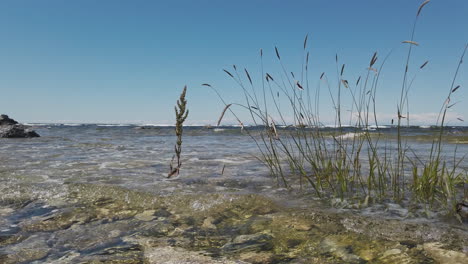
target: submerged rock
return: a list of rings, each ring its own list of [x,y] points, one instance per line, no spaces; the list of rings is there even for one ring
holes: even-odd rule
[[[351,248],[350,245],[348,245],[341,243],[334,238],[332,237],[326,237],[320,244],[320,249],[321,249],[323,253],[327,253],[332,255],[337,258],[347,263],[361,263],[362,259],[358,256],[354,254],[353,253]]]
[[[267,251],[272,249],[273,247],[272,241],[273,237],[267,234],[261,234],[242,235],[235,237],[233,241],[226,244],[222,247],[222,251],[229,253],[234,253],[246,251]]]
[[[423,245],[425,251],[435,260],[439,263],[444,263],[459,264],[468,263],[468,255],[461,252],[459,252],[447,249],[444,249],[444,245],[440,243],[435,242],[433,243],[427,243]]]
[[[155,263],[178,264],[199,264],[203,263],[208,264],[240,264],[245,262],[232,261],[224,259],[219,259],[221,260],[210,258],[212,257],[202,255],[200,252],[189,251],[182,248],[174,247],[154,247],[156,248],[151,248],[145,251],[145,259],[150,263]]]
[[[466,263],[466,245],[468,234],[464,228],[456,229],[449,225],[427,222],[415,223],[393,219],[380,219],[315,208],[287,208],[262,195],[200,194],[159,196],[151,193],[134,191],[116,186],[85,184],[68,185],[67,200],[74,204],[66,207],[46,207],[41,203],[31,203],[21,211],[14,212],[5,208],[0,213],[17,223],[18,231],[0,232],[0,263],[12,263],[37,261],[42,263],[297,263]]]
[[[468,222],[468,204],[462,203],[457,203],[456,207],[456,211],[457,213],[460,217],[463,223],[464,222]]]
[[[10,118],[6,115],[1,114],[3,115],[0,115],[0,138],[24,138],[39,137],[39,134],[32,130],[28,127],[24,125],[20,124],[16,121]]]
[[[8,254],[3,255],[0,251],[0,263],[8,264],[19,263],[29,263],[35,260],[39,260],[47,256],[51,250],[47,244],[47,236],[43,234],[36,235],[32,235],[20,244],[13,245],[6,248],[4,252],[8,252]]]
[[[156,218],[155,214],[155,210],[147,210],[143,212],[135,215],[135,218],[141,221],[143,221],[147,222],[152,220]]]

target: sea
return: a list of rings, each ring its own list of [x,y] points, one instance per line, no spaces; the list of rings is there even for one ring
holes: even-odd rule
[[[71,183],[89,183],[114,185],[161,194],[169,194],[176,190],[186,192],[222,192],[226,190],[244,192],[270,192],[278,187],[275,179],[271,178],[268,168],[258,159],[261,155],[255,138],[263,131],[264,127],[256,126],[247,127],[231,126],[214,127],[208,126],[188,126],[184,128],[181,159],[182,167],[177,179],[168,179],[169,166],[174,155],[174,147],[176,140],[173,126],[130,124],[28,124],[42,136],[38,138],[22,139],[0,139],[0,179],[2,183],[0,198],[7,195],[19,185],[30,185],[30,194],[39,196],[57,195],[54,190]],[[457,163],[459,171],[468,171],[468,159],[463,158],[468,152],[468,127],[454,127],[444,127],[444,140],[442,155],[449,163]],[[404,127],[402,131],[409,154],[424,159],[441,129],[437,127],[425,126]],[[397,128],[390,126],[370,127],[362,130],[352,127],[336,128],[332,126],[325,126],[319,129],[325,134],[338,133],[343,140],[350,139],[366,130],[383,138],[396,139]],[[380,143],[381,151],[395,149],[396,145]],[[278,127],[279,133],[289,134],[295,127]],[[330,135],[329,140],[331,145],[334,139]]]
[[[160,197],[175,195],[208,194],[254,194],[269,197],[285,206],[306,208],[312,206],[321,207],[325,210],[351,211],[356,214],[406,221],[437,222],[447,220],[441,215],[423,210],[418,214],[412,214],[406,207],[389,200],[363,209],[356,209],[341,202],[331,201],[322,202],[315,196],[310,187],[296,185],[293,190],[279,184],[259,158],[261,153],[255,140],[264,131],[264,127],[250,126],[243,127],[235,126],[184,126],[181,158],[182,164],[179,175],[168,179],[176,138],[173,126],[130,124],[29,124],[42,137],[19,139],[0,139],[0,255],[13,256],[6,251],[23,252],[13,246],[2,249],[2,239],[19,234],[22,222],[46,215],[53,214],[54,210],[66,210],[70,206],[70,186],[105,186],[146,193]],[[442,155],[450,165],[457,164],[457,171],[466,177],[468,169],[468,159],[463,157],[468,154],[468,127],[444,127],[444,140]],[[428,153],[434,140],[441,128],[428,126],[413,126],[402,129],[409,155],[419,156],[422,160]],[[387,150],[396,149],[397,128],[392,126],[369,127],[365,129],[352,127],[337,128],[330,126],[318,128],[326,135],[338,133],[343,140],[352,139],[355,135],[366,131],[384,138],[389,138],[390,143],[378,145]],[[278,127],[279,136],[287,136],[295,131],[295,127]],[[61,252],[48,258],[57,259],[65,253]],[[47,233],[49,241],[56,233]],[[327,140],[331,144],[335,140],[330,136]],[[14,201],[20,201],[20,206]]]

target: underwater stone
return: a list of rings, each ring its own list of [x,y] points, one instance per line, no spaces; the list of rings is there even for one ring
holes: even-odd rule
[[[382,258],[385,258],[392,255],[396,255],[401,254],[401,250],[399,249],[392,249],[385,251],[382,256]]]
[[[438,262],[440,263],[463,264],[464,264],[468,263],[468,256],[464,253],[451,250],[443,249],[444,245],[440,243],[436,242],[432,242],[434,243],[425,243],[423,246],[424,250],[428,253],[428,255]]]
[[[147,210],[143,212],[135,215],[135,217],[137,220],[144,221],[151,221],[157,217],[153,214],[155,214],[155,210]]]
[[[457,203],[456,207],[456,211],[457,213],[460,217],[463,223],[464,222],[468,222],[468,204],[462,203]],[[466,189],[466,186],[465,187]]]
[[[129,244],[125,243],[122,245],[117,245],[112,247],[108,247],[103,249],[99,251],[94,252],[92,255],[84,257],[83,260],[84,263],[120,263],[131,264],[144,263],[144,254],[141,246],[136,244]]]
[[[236,237],[233,241],[226,244],[222,247],[222,251],[233,253],[245,251],[267,251],[273,248],[272,240],[272,236],[267,234],[259,233],[258,234],[246,235],[241,235]]]
[[[267,252],[248,252],[240,254],[239,259],[246,262],[255,264],[266,263],[272,263],[272,262],[274,255],[273,253]]]
[[[332,254],[334,256],[341,259],[347,263],[361,263],[362,259],[358,256],[351,253],[350,249],[344,244],[339,243],[335,238],[331,237],[327,237],[320,243],[320,247],[323,252]]]
[[[5,251],[8,252],[8,256],[0,256],[0,261],[5,264],[16,263],[29,263],[35,260],[41,259],[47,256],[51,250],[48,246],[46,242],[46,235],[32,235],[21,243],[7,247]]]
[[[246,262],[233,261],[225,260],[227,259],[216,260],[208,256],[203,256],[200,252],[190,251],[181,248],[173,247],[154,247],[145,251],[145,260],[149,263],[154,263],[177,264],[197,264],[201,263],[208,264],[240,264]]]
[[[215,221],[214,218],[211,217],[207,217],[204,221],[201,227],[207,229],[216,229],[217,227],[212,223]]]

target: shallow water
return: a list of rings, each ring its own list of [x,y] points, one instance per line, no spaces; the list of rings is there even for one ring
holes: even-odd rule
[[[270,177],[267,169],[254,157],[260,153],[249,136],[238,127],[227,127],[215,129],[200,127],[185,127],[182,156],[183,162],[181,173],[175,180],[166,178],[173,152],[175,138],[172,127],[152,127],[93,125],[41,125],[34,128],[42,137],[30,139],[0,139],[0,239],[0,255],[12,256],[25,248],[39,247],[47,249],[33,256],[39,263],[46,260],[61,263],[59,258],[78,256],[81,262],[96,253],[111,248],[124,247],[127,255],[133,244],[123,241],[139,230],[147,230],[146,222],[127,219],[145,213],[131,207],[127,213],[120,207],[116,211],[118,221],[110,221],[98,213],[94,216],[102,220],[96,221],[84,217],[61,222],[54,227],[36,227],[42,222],[70,212],[82,215],[80,205],[87,194],[100,213],[116,201],[100,201],[99,195],[115,187],[130,191],[126,196],[131,195],[135,192],[143,192],[151,196],[150,200],[159,200],[155,197],[168,197],[190,195],[246,195],[255,194],[271,198],[280,205],[299,210],[311,207],[334,213],[352,213],[364,216],[417,223],[436,222],[446,225],[457,224],[436,214],[428,215],[410,213],[407,209],[391,202],[376,204],[367,208],[357,210],[341,201],[330,201],[335,208],[329,210],[330,202],[324,204],[310,195],[301,195],[277,187],[274,179]],[[427,152],[436,129],[413,127],[405,131],[409,144],[415,153],[422,156]],[[452,157],[456,146],[459,156],[468,153],[468,128],[457,127],[446,130],[448,142],[444,147],[444,155]],[[337,247],[332,242],[339,238],[322,237],[318,248]],[[26,238],[18,239],[18,244],[8,242],[8,246],[1,247],[4,239],[14,237],[20,234]],[[374,131],[392,137],[397,133],[394,128],[387,128]],[[74,240],[81,241],[82,248],[74,248],[70,246],[56,247]],[[459,167],[461,171],[468,169],[468,160],[463,160]],[[190,206],[205,208],[206,204],[201,202]],[[459,230],[466,236],[467,228],[462,225]],[[105,244],[86,242],[97,240],[106,240]],[[354,128],[347,128],[343,133],[355,133]],[[221,238],[215,243],[234,243]],[[152,214],[149,218],[151,223],[159,219]],[[128,202],[131,198],[119,197]],[[253,134],[257,133],[255,128],[251,128]],[[233,235],[244,234],[236,231]],[[334,130],[328,127],[325,132]],[[77,230],[69,230],[72,226]]]
[[[166,178],[173,152],[175,137],[172,127],[141,127],[134,125],[59,125],[36,125],[37,131],[42,137],[30,139],[0,139],[0,175],[2,183],[0,199],[8,199],[24,195],[24,189],[28,189],[27,196],[40,198],[57,197],[64,193],[63,189],[67,184],[78,183],[105,184],[124,187],[132,190],[145,191],[161,195],[201,193],[261,193],[274,196],[283,195],[288,198],[283,200],[293,204],[304,197],[296,196],[297,192],[289,193],[283,189],[278,189],[275,180],[271,178],[267,169],[256,157],[261,154],[249,135],[237,127],[208,128],[202,127],[186,127],[184,132],[182,160],[183,166],[179,177],[170,180]],[[427,127],[409,127],[404,132],[411,150],[410,156],[414,154],[423,159],[431,146],[431,141],[439,129]],[[448,143],[444,145],[443,156],[448,157],[449,167],[453,162],[454,149],[458,160],[468,152],[468,144],[453,144],[468,138],[468,127],[452,127],[445,132]],[[385,143],[381,143],[380,152],[396,150],[396,145],[392,139],[396,136],[396,128],[384,127],[371,132],[376,136],[391,138]],[[342,131],[344,141],[359,132],[349,126]],[[459,171],[466,173],[468,166],[468,159],[464,159],[459,165]],[[261,129],[250,127],[250,131],[255,137]],[[285,135],[294,131],[290,128],[286,128],[279,132]],[[322,128],[323,133],[330,133],[337,130],[333,128]],[[368,168],[363,167],[363,175]],[[336,206],[342,208],[342,203]]]

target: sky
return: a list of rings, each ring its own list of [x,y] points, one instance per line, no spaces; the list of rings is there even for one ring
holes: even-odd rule
[[[333,123],[334,109],[327,88],[319,78],[323,71],[329,80],[332,95],[336,98],[338,81],[337,68],[345,64],[344,78],[353,86],[360,75],[365,76],[372,56],[377,51],[379,58],[375,67],[379,67],[386,56],[390,53],[380,74],[376,97],[376,111],[380,122],[388,124],[396,114],[409,44],[400,43],[409,40],[416,13],[423,0],[328,0],[316,1],[252,0],[220,1],[210,0],[162,1],[84,0],[76,1],[54,0],[1,0],[0,8],[0,111],[21,122],[174,124],[174,104],[184,85],[188,86],[187,97],[190,114],[185,124],[200,125],[215,124],[224,106],[213,91],[201,84],[208,83],[215,87],[227,102],[245,104],[242,90],[222,69],[232,70],[232,64],[241,70],[247,67],[257,90],[262,88],[262,77],[259,49],[263,50],[264,71],[280,79],[282,71],[275,54],[275,45],[279,49],[283,65],[298,76],[304,59],[303,42],[307,33],[310,53],[307,89],[312,93],[320,86],[321,91],[319,107],[323,123]],[[461,53],[468,42],[468,0],[433,0],[423,8],[418,21],[414,39],[420,46],[414,46],[410,60],[409,78],[415,77],[408,94],[410,104],[411,120],[414,124],[434,124],[438,113],[448,94]],[[450,101],[460,103],[449,109],[448,125],[468,125],[468,63],[462,64],[455,85],[461,85]],[[347,113],[353,108],[349,91],[343,91],[342,110]],[[245,123],[249,123],[249,114],[239,107],[232,107]],[[234,116],[227,114],[224,124],[235,123]],[[283,95],[279,102],[287,110],[287,101]],[[430,61],[423,70],[418,69],[425,61]],[[336,53],[339,59],[337,67],[335,60]]]

